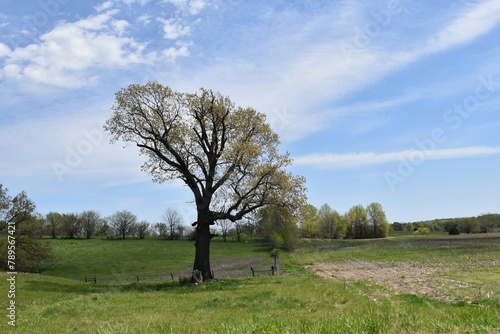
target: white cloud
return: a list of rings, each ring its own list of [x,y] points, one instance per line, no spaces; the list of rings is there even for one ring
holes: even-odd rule
[[[229,94],[244,105],[250,105],[268,114],[270,119],[278,119],[276,126],[285,141],[294,141],[314,132],[325,128],[340,114],[352,115],[363,110],[383,110],[420,99],[422,95],[412,92],[391,101],[376,102],[372,105],[357,105],[352,108],[344,107],[338,108],[324,107],[328,104],[336,104],[344,98],[385,79],[389,75],[433,53],[437,53],[479,37],[490,31],[500,19],[498,1],[489,1],[458,11],[455,18],[444,22],[444,27],[433,33],[401,43],[385,42],[395,36],[400,39],[404,38],[398,26],[408,13],[402,11],[399,17],[394,17],[390,26],[380,28],[380,34],[374,37],[362,48],[356,48],[350,37],[355,33],[354,27],[365,27],[375,19],[370,15],[360,15],[360,6],[338,5],[329,12],[309,14],[307,18],[288,13],[280,16],[280,23],[270,21],[256,28],[248,24],[239,38],[243,46],[248,38],[250,44],[258,38],[260,42],[257,48],[232,54],[208,69],[197,70],[189,80],[193,82],[201,82]],[[341,47],[347,40],[354,50],[347,56],[342,52]],[[358,130],[363,131],[386,122],[388,118],[383,118]],[[283,121],[276,111],[287,111],[288,117]],[[391,38],[386,39],[386,32]]]
[[[463,12],[462,15],[453,20],[440,31],[429,39],[421,51],[423,53],[433,53],[445,50],[452,47],[470,42],[476,38],[492,30],[500,21],[500,2],[497,0],[492,0],[479,3],[473,7],[469,7],[467,11]]]
[[[95,7],[96,10],[100,12],[108,9],[112,7],[113,6],[113,2],[111,1],[107,1]]]
[[[188,13],[191,15],[196,15],[200,13],[207,5],[207,3],[203,0],[164,0],[164,2],[173,4],[175,6],[180,10],[184,12]]]
[[[405,160],[407,161],[417,159],[420,161],[450,159],[466,158],[482,156],[487,156],[500,154],[500,148],[496,147],[482,147],[469,147],[450,149],[422,150],[416,150],[412,149],[403,151],[386,153],[375,153],[371,152],[365,153],[335,154],[312,154],[294,158],[294,165],[301,166],[309,166],[321,169],[343,168],[372,165],[396,162]]]
[[[178,19],[175,18],[167,19],[160,17],[156,19],[163,24],[164,38],[169,39],[176,39],[190,34],[190,27],[188,26],[184,26],[180,23]]]
[[[190,3],[189,10],[190,14],[195,15],[199,14],[203,9],[204,7],[205,9],[206,4],[204,0],[191,0]]]
[[[112,20],[112,15],[116,14],[117,10],[109,11],[103,14],[99,14],[94,16],[90,16],[85,19],[80,20],[72,24],[66,24],[74,26],[83,30],[92,31],[98,31],[107,28],[107,22]]]
[[[47,178],[55,182],[62,182],[74,179],[98,181],[102,184],[121,184],[132,183],[146,180],[148,176],[139,169],[145,157],[139,156],[137,148],[133,146],[123,149],[120,144],[109,144],[109,136],[102,128],[103,123],[102,114],[109,114],[107,106],[92,106],[75,114],[57,115],[29,120],[18,124],[7,125],[0,128],[2,159],[0,163],[0,179],[9,179],[26,176]]]
[[[135,3],[139,3],[142,7],[143,6],[149,2],[151,0],[118,0],[116,1],[120,1],[128,5],[131,5]]]
[[[149,25],[149,24],[151,21],[152,16],[147,14],[144,14],[137,18],[137,22],[143,23],[145,25]]]
[[[0,43],[0,57],[4,57],[8,55],[11,51],[9,47],[6,45],[2,43]]]
[[[119,35],[123,35],[126,30],[129,26],[130,25],[128,21],[122,20],[116,20],[112,22],[111,25],[114,29],[115,32]]]
[[[189,56],[189,52],[188,47],[187,45],[182,45],[178,48],[172,47],[163,50],[162,54],[165,56],[166,60],[170,62],[174,62],[175,61],[177,57],[184,56]]]
[[[128,26],[128,22],[121,20],[115,20],[112,16],[115,12],[107,12],[72,23],[62,22],[52,30],[40,36],[41,44],[31,44],[25,47],[17,48],[6,55],[5,65],[2,72],[5,78],[17,80],[25,79],[31,82],[63,87],[80,87],[95,84],[99,76],[90,70],[97,68],[112,68],[121,67],[135,63],[149,63],[153,54],[146,55],[142,54],[147,44],[137,42],[132,38],[115,36],[118,34],[123,34]]]

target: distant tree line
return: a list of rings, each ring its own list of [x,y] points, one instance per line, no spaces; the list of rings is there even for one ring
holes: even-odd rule
[[[387,237],[389,226],[386,216],[381,204],[374,202],[365,207],[359,204],[352,207],[342,215],[325,203],[318,209],[309,204],[303,208],[302,217],[300,228],[301,236],[305,238],[342,239],[349,238],[353,239],[370,238],[383,238]]]
[[[410,232],[426,231],[430,232],[435,231],[440,231],[447,232],[452,235],[454,234],[467,233],[477,233],[500,232],[500,214],[493,214],[489,213],[474,217],[452,218],[412,222],[406,223],[394,222],[390,228],[393,231],[412,231]]]
[[[144,220],[139,221],[136,215],[127,210],[118,211],[108,217],[102,217],[99,212],[92,210],[87,210],[80,213],[68,213],[62,214],[55,212],[48,213],[43,221],[41,235],[49,235],[53,238],[67,238],[71,239],[80,238],[90,238],[100,236],[110,238],[136,238],[143,239],[147,237],[155,237],[173,240],[180,239],[184,234],[185,230],[181,215],[175,210],[170,208],[165,210],[160,222],[152,224]]]
[[[127,210],[118,211],[108,217],[104,217],[98,212],[94,210],[88,210],[78,213],[64,213],[50,212],[46,215],[36,212],[36,205],[27,195],[24,191],[12,197],[6,188],[0,183],[0,270],[26,272],[37,272],[42,271],[51,265],[56,259],[50,244],[42,238],[47,236],[51,238],[68,238],[68,239],[101,237],[110,238],[139,238],[154,237],[173,240],[191,234],[186,232],[181,215],[174,209],[166,209],[159,222],[153,225],[145,221],[139,221],[136,215]]]
[[[256,233],[265,239],[275,248],[286,250],[292,249],[297,240],[301,238],[341,239],[350,238],[354,239],[369,238],[384,238],[388,236],[389,224],[381,204],[374,202],[365,207],[361,205],[355,205],[349,211],[342,215],[325,203],[318,209],[310,204],[303,206],[300,211],[294,213],[279,207],[267,207],[258,211],[255,218]]]

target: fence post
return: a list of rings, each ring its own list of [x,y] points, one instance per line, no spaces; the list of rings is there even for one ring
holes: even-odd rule
[[[275,266],[271,266],[271,270],[273,277],[275,273]]]
[[[94,276],[94,282],[96,285],[97,281],[96,276]]]
[[[139,276],[137,274],[136,279],[137,277],[137,282],[139,282]]]
[[[170,274],[172,280],[174,280],[174,278],[173,274]]]
[[[251,271],[253,276],[255,276],[255,273],[253,267],[250,267]]]

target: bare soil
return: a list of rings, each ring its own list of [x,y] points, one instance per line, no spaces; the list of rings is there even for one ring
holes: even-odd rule
[[[462,264],[445,264],[432,264],[416,262],[407,262],[403,261],[397,262],[357,261],[344,261],[340,262],[325,263],[308,266],[309,268],[314,269],[317,275],[337,280],[346,281],[361,281],[365,283],[378,285],[386,288],[376,292],[380,295],[399,294],[412,294],[436,300],[440,300],[452,302],[461,301],[471,301],[456,293],[456,288],[474,288],[474,286],[468,283],[446,278],[445,274],[451,270],[460,270],[465,269]],[[470,268],[489,267],[493,265],[500,265],[500,261],[470,264]]]

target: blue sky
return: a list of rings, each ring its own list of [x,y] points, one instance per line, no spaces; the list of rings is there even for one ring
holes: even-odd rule
[[[264,113],[282,141],[280,150],[289,151],[295,162],[291,172],[306,176],[309,202],[318,207],[325,202],[342,214],[355,204],[381,203],[391,222],[477,215],[488,212],[500,213],[500,1],[415,1],[407,0],[360,1],[162,0],[117,0],[105,1],[47,0],[19,2],[4,0],[0,15],[0,182],[14,194],[24,189],[35,202],[39,212],[79,212],[90,209],[99,210],[104,217],[124,208],[152,223],[157,222],[166,208],[177,208],[189,224],[195,217],[191,193],[179,181],[155,184],[140,169],[143,159],[136,148],[109,144],[109,135],[102,130],[103,122],[110,116],[115,92],[129,84],[156,80],[181,92],[193,92],[202,87],[220,91],[242,107],[251,106]]]

